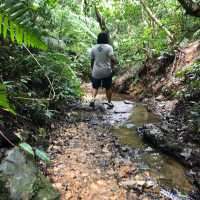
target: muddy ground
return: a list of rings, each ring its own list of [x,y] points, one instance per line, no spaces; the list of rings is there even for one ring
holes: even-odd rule
[[[53,163],[49,169],[50,175],[49,177],[52,182],[54,187],[61,193],[61,199],[66,200],[147,200],[171,199],[176,200],[188,199],[190,198],[179,198],[163,190],[154,177],[151,177],[149,170],[141,172],[132,159],[135,155],[135,150],[121,144],[117,138],[111,132],[111,128],[118,126],[128,119],[132,113],[133,105],[130,100],[130,96],[126,95],[114,95],[114,102],[115,106],[113,110],[107,110],[104,101],[105,97],[102,93],[98,96],[97,107],[93,110],[88,106],[91,96],[90,85],[84,86],[87,95],[83,98],[86,103],[78,105],[73,111],[66,115],[66,121],[56,126],[52,134],[48,151]],[[129,99],[126,101],[123,99]]]
[[[50,177],[54,186],[61,194],[63,200],[76,200],[80,199],[85,200],[126,200],[141,199],[145,200],[152,199],[167,199],[160,193],[160,189],[155,180],[152,179],[147,171],[144,173],[140,173],[130,158],[134,155],[132,150],[126,147],[120,145],[110,132],[110,126],[103,119],[102,113],[98,114],[94,112],[83,112],[82,120],[71,124],[63,124],[61,128],[55,130],[53,139],[51,139],[52,145],[49,146],[48,151],[53,161],[53,165],[50,168]]]

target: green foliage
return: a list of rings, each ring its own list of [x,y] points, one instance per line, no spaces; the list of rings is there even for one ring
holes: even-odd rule
[[[14,0],[0,0],[0,41],[2,45],[0,49],[0,61],[1,65],[0,72],[2,76],[1,83],[6,83],[9,99],[16,109],[16,112],[31,119],[35,122],[42,124],[51,120],[61,111],[63,107],[71,103],[80,99],[83,94],[81,90],[79,77],[83,80],[89,80],[91,75],[90,60],[88,52],[92,45],[96,43],[96,36],[101,30],[96,18],[94,7],[95,4],[104,19],[111,35],[111,40],[120,68],[132,67],[139,68],[144,60],[152,56],[159,55],[186,41],[199,37],[199,21],[195,18],[185,15],[177,1],[171,0],[145,0],[146,4],[160,21],[174,36],[174,41],[170,42],[162,27],[158,26],[146,12],[139,1],[92,0],[79,3],[75,0],[65,0],[61,1],[53,0]],[[19,47],[8,43],[9,40],[21,46],[34,47],[44,50],[48,46],[48,51],[44,52],[40,52],[35,49],[31,49],[34,55],[41,65],[40,67],[32,57],[24,50]],[[191,70],[189,70],[190,78],[188,78],[188,72],[180,72],[179,76],[184,76],[185,80],[189,88],[199,88],[199,79],[195,79],[191,80]],[[5,103],[5,92],[1,98]],[[196,76],[199,73],[192,71],[192,74]],[[40,135],[43,135],[42,130]]]
[[[90,63],[89,54],[85,53],[82,55],[78,56],[74,58],[70,65],[73,70],[77,72],[77,74],[81,79],[82,80],[86,81],[90,81],[91,75],[91,65]]]
[[[183,95],[187,98],[196,98],[197,95],[197,98],[200,93],[200,62],[198,61],[189,66],[183,70],[177,72],[176,76],[177,78],[181,78],[186,85],[187,89],[183,91]]]
[[[34,151],[33,148],[27,143],[20,143],[19,146],[22,150],[34,157],[35,156],[36,156],[40,159],[47,163],[50,163],[50,159],[47,154],[43,151],[39,149],[36,148]]]
[[[80,87],[80,82],[75,73],[71,67],[71,60],[67,54],[50,52],[41,52],[35,56],[42,66],[39,66],[31,56],[26,54],[23,55],[21,51],[17,49],[12,49],[14,50],[4,48],[6,49],[0,49],[0,54],[4,56],[0,57],[0,61],[2,64],[0,71],[3,74],[6,81],[8,92],[9,97],[12,103],[15,105],[17,113],[18,113],[32,119],[35,123],[43,124],[52,120],[58,113],[58,111],[62,105],[66,105],[70,103],[79,99],[83,95],[82,91]],[[52,83],[54,90],[55,94],[53,98],[52,90],[48,81],[47,76]],[[48,100],[50,96],[52,99]]]
[[[106,20],[106,24],[110,31],[113,44],[121,67],[125,65],[133,65],[134,67],[136,61],[138,63],[147,57],[151,57],[153,55],[158,55],[162,54],[167,51],[173,49],[177,45],[187,38],[190,40],[195,32],[194,36],[198,36],[199,23],[199,19],[191,17],[185,15],[181,6],[180,8],[178,1],[170,0],[145,0],[146,5],[150,8],[153,13],[160,21],[164,25],[161,27],[156,24],[154,20],[152,20],[146,12],[141,5],[139,1],[117,1],[111,0],[109,1],[102,1],[96,2],[101,13],[105,20]],[[170,42],[165,32],[163,30],[165,26],[174,36],[174,41]],[[131,64],[131,60],[135,61]],[[91,15],[94,15],[90,10]],[[93,5],[95,2],[92,1]]]
[[[19,147],[26,152],[31,155],[34,156],[34,153],[32,147],[27,143],[22,143],[18,145],[20,146]]]
[[[1,84],[0,85],[0,109],[2,109],[11,113],[15,115],[16,115],[15,111],[10,107],[7,97],[6,89],[5,85]]]
[[[50,160],[46,153],[44,151],[37,149],[35,151],[35,155],[40,159],[48,163],[50,163]]]
[[[45,74],[44,73],[49,77],[50,77],[54,84],[56,94],[55,99],[55,101],[65,100],[69,100],[75,98],[79,98],[82,96],[82,92],[80,88],[80,83],[74,72],[70,66],[71,62],[68,57],[67,55],[60,53],[41,53],[38,57],[38,59],[42,66],[42,68],[40,68],[33,73],[33,78],[36,78],[42,74],[40,73]]]
[[[32,27],[34,23],[30,23],[31,19],[30,11],[31,12],[35,11],[33,7],[33,3],[28,2],[30,1],[21,0],[16,4],[11,0],[7,0],[0,5],[0,34],[2,34],[4,39],[8,38],[8,33],[9,31],[9,36],[12,42],[15,42],[20,45],[24,44],[28,47],[38,48],[44,50],[48,49],[47,48],[44,42],[39,34],[37,30]]]

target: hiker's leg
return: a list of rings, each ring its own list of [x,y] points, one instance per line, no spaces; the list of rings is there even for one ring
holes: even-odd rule
[[[93,99],[95,99],[98,93],[98,89],[101,85],[101,80],[100,79],[92,78],[92,86],[93,90],[92,91],[92,95]]]
[[[112,96],[112,89],[111,88],[107,88],[106,91],[106,96],[109,104],[111,102]]]
[[[93,100],[95,100],[98,93],[98,89],[94,88],[93,88],[92,92],[92,96]]]
[[[92,99],[90,103],[90,106],[93,107],[95,106],[95,99],[98,93],[98,88],[99,88],[101,84],[101,80],[93,78],[92,79],[92,89],[93,87],[92,92]]]
[[[103,78],[102,84],[103,86],[106,90],[106,95],[108,102],[108,109],[112,109],[114,106],[111,101],[112,99],[112,76],[111,76],[109,77],[108,77],[104,79]]]

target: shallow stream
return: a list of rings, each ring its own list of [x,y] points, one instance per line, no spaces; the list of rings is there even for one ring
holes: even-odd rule
[[[151,177],[155,178],[159,184],[166,190],[171,191],[176,191],[187,194],[189,192],[193,190],[193,187],[189,180],[190,179],[186,176],[187,170],[184,166],[180,164],[173,158],[152,148],[149,144],[147,144],[137,132],[137,128],[141,127],[143,124],[152,123],[159,123],[159,117],[148,111],[148,110],[146,105],[139,103],[132,102],[132,100],[129,95],[126,95],[114,93],[113,96],[114,109],[109,111],[107,116],[105,116],[105,121],[106,121],[113,126],[112,133],[119,139],[120,143],[132,148],[136,151],[135,156],[132,158],[137,165],[140,170],[150,172]],[[100,90],[100,94],[98,96],[98,101],[102,102],[106,101],[105,94],[104,92]],[[91,99],[91,88],[89,84],[86,90]],[[188,199],[187,197],[185,198],[176,198],[179,199]],[[131,101],[124,101],[124,99],[128,99]],[[171,199],[175,198],[168,198]]]
[[[141,136],[137,132],[137,128],[142,126],[143,124],[150,123],[158,123],[159,121],[158,117],[153,114],[149,112],[146,106],[142,104],[132,104],[132,111],[128,117],[126,116],[128,120],[125,120],[124,123],[116,127],[112,130],[113,134],[118,137],[120,143],[128,146],[134,149],[136,153],[133,159],[136,164],[141,171],[148,171],[152,177],[156,178],[157,182],[165,189],[181,191],[183,193],[187,193],[192,190],[192,186],[189,181],[186,175],[187,169],[180,164],[173,158],[157,151],[144,142]],[[123,103],[118,101],[117,105],[117,111],[114,111],[114,115],[113,117],[115,121],[120,115],[121,117],[127,112],[120,112],[120,108]],[[129,104],[124,105],[129,111],[131,107]]]

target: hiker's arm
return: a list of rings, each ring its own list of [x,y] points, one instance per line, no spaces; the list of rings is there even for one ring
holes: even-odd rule
[[[91,69],[93,69],[95,59],[95,55],[93,49],[91,51],[90,57],[91,55]]]
[[[111,59],[111,67],[114,68],[115,66],[116,64],[117,66],[117,61],[115,57],[112,55],[110,59]]]
[[[91,69],[93,69],[94,63],[94,58],[92,58],[91,61]]]
[[[117,63],[117,61],[114,55],[113,49],[111,46],[108,53],[109,59],[110,57],[111,67],[114,68]]]

